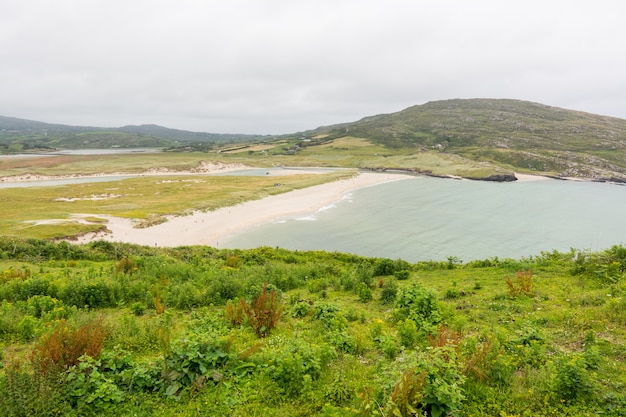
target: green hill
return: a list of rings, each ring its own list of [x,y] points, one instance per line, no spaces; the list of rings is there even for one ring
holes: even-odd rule
[[[413,149],[415,153],[434,152],[459,155],[470,160],[491,163],[503,168],[521,172],[538,173],[562,177],[582,177],[622,181],[626,180],[626,120],[563,109],[525,101],[501,99],[456,99],[428,103],[408,108],[399,112],[367,117],[356,122],[323,127],[307,132],[308,136],[324,138],[325,142],[331,139],[348,136],[367,139],[390,150]]]

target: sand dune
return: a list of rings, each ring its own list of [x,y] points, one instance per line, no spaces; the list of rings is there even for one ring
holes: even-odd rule
[[[219,247],[219,240],[254,226],[283,218],[315,212],[321,208],[340,200],[346,192],[360,188],[414,177],[409,175],[384,173],[360,173],[355,177],[276,195],[208,212],[196,212],[187,216],[169,217],[167,222],[147,228],[141,229],[134,228],[131,220],[117,217],[97,215],[101,218],[104,217],[108,220],[107,227],[112,233],[82,236],[78,241],[82,243],[97,239],[158,246],[207,245]]]

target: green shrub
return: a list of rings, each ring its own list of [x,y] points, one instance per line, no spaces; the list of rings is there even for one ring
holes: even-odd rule
[[[137,364],[131,368],[125,369],[119,373],[121,378],[121,381],[126,390],[130,392],[152,392],[160,390],[164,383],[163,379],[161,378],[163,370],[162,365],[146,364]]]
[[[449,300],[458,298],[461,296],[461,292],[455,288],[448,288],[445,292],[443,297],[445,300]]]
[[[184,282],[177,285],[173,285],[169,287],[166,301],[167,305],[184,310],[189,310],[200,305],[201,303],[198,289],[196,287],[192,282]]]
[[[580,274],[592,277],[602,282],[611,283],[615,283],[623,279],[626,274],[626,247],[619,245],[615,245],[610,248],[601,252],[593,253],[588,253],[580,251],[576,253],[572,267],[570,271],[574,276]]]
[[[33,317],[29,315],[25,315],[18,323],[17,328],[19,334],[22,341],[29,342],[27,341],[32,341],[35,337],[38,325],[37,320]]]
[[[204,294],[204,298],[203,305],[216,304],[221,305],[225,303],[229,300],[239,299],[243,294],[243,286],[241,280],[237,279],[229,274],[218,274],[211,279]]]
[[[100,281],[87,283],[83,282],[72,285],[68,285],[60,292],[59,297],[64,304],[70,306],[75,306],[78,308],[96,308],[115,307],[117,303],[115,295],[115,291],[112,284],[107,283],[106,281],[100,280]]]
[[[398,336],[400,337],[400,341],[401,345],[407,348],[411,348],[416,345],[419,339],[420,334],[418,330],[417,325],[414,320],[407,318],[407,319],[399,321],[397,325]]]
[[[268,360],[269,364],[266,371],[269,376],[280,388],[283,394],[289,397],[294,397],[299,396],[302,392],[310,387],[310,383],[317,380],[321,375],[323,370],[335,355],[332,349],[327,345],[312,345],[299,341],[295,341],[279,347],[278,351],[270,352],[271,356]]]
[[[352,334],[345,331],[335,332],[329,335],[329,343],[333,346],[340,352],[351,354],[356,354],[357,350],[357,342]]]
[[[226,351],[224,342],[206,335],[200,336],[193,336],[176,342],[166,358],[165,363],[166,368],[162,375],[166,388],[166,395],[175,399],[179,398],[184,388],[203,385],[209,381],[221,381],[224,376],[220,370],[229,360],[229,356]]]
[[[356,308],[350,307],[349,307],[345,313],[345,318],[350,322],[355,322],[360,320],[364,322],[365,318],[363,312],[359,313],[359,312]]]
[[[591,386],[590,377],[586,370],[586,363],[583,356],[575,354],[568,354],[559,358],[556,363],[556,371],[554,384],[556,393],[558,397],[564,400],[575,400],[585,395],[590,392]]]
[[[395,279],[386,279],[381,289],[380,300],[382,303],[389,304],[395,302],[397,296],[398,290],[398,285]]]
[[[146,308],[145,304],[139,301],[134,303],[133,303],[130,308],[133,314],[137,316],[139,316],[143,315],[146,309]]]
[[[41,318],[43,313],[50,312],[56,307],[63,304],[58,300],[47,295],[36,295],[29,298],[27,302],[27,309],[29,314],[37,318]]]
[[[374,276],[382,276],[393,275],[395,271],[395,266],[394,262],[390,259],[383,259],[385,258],[377,260],[374,266],[373,272]]]
[[[329,330],[340,331],[345,329],[348,324],[347,320],[335,304],[323,302],[319,302],[314,304],[314,318],[320,321],[325,328]]]
[[[364,263],[360,263],[357,267],[355,272],[356,276],[356,281],[354,285],[359,285],[357,284],[361,282],[370,287],[374,286],[373,285],[375,273],[371,265]]]
[[[421,325],[434,325],[442,321],[442,316],[435,294],[431,291],[416,284],[400,291],[395,304],[395,308],[393,313],[396,320],[411,319]]]
[[[328,287],[328,283],[326,279],[322,278],[317,278],[319,279],[312,279],[307,281],[307,287],[310,293],[319,293],[327,289]]]
[[[400,347],[396,341],[396,338],[392,336],[382,335],[376,339],[378,345],[380,349],[388,360],[393,360],[397,356],[400,351]]]
[[[366,303],[367,302],[371,301],[373,298],[373,294],[371,288],[366,285],[366,284],[362,282],[358,284],[356,292],[360,302]]]
[[[400,271],[395,271],[394,276],[399,280],[406,280],[408,279],[410,274],[408,270],[398,270]]]
[[[68,396],[74,407],[79,410],[80,414],[87,414],[86,410],[93,412],[99,412],[112,409],[124,399],[123,391],[116,385],[112,379],[104,374],[100,369],[101,365],[100,361],[86,355],[80,358],[77,364],[69,368],[66,374],[66,388]]]
[[[296,318],[303,317],[307,316],[311,310],[311,305],[308,301],[302,300],[300,300],[291,306],[291,313],[292,317]]]
[[[461,416],[462,402],[465,398],[463,387],[465,380],[464,375],[460,372],[455,349],[450,346],[445,346],[432,349],[432,350],[419,355],[416,370],[417,373],[426,372],[426,383],[424,387],[423,398],[422,402],[424,411],[430,416],[436,417],[443,416]]]

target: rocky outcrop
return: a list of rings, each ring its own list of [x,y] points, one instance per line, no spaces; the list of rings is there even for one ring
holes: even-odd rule
[[[483,181],[496,182],[510,182],[517,181],[517,176],[516,178],[514,174],[506,174],[502,173],[504,174],[493,174],[486,177],[465,177],[465,178],[473,180]]]

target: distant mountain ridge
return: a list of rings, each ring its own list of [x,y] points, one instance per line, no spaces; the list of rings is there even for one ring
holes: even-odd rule
[[[165,147],[187,142],[207,143],[209,142],[222,143],[252,140],[260,136],[256,135],[234,134],[222,134],[188,131],[168,128],[152,124],[134,125],[112,128],[55,124],[4,116],[0,116],[0,143],[19,142],[27,146],[37,147],[35,146],[66,148],[82,147],[86,146],[95,148],[116,146],[133,147]]]

